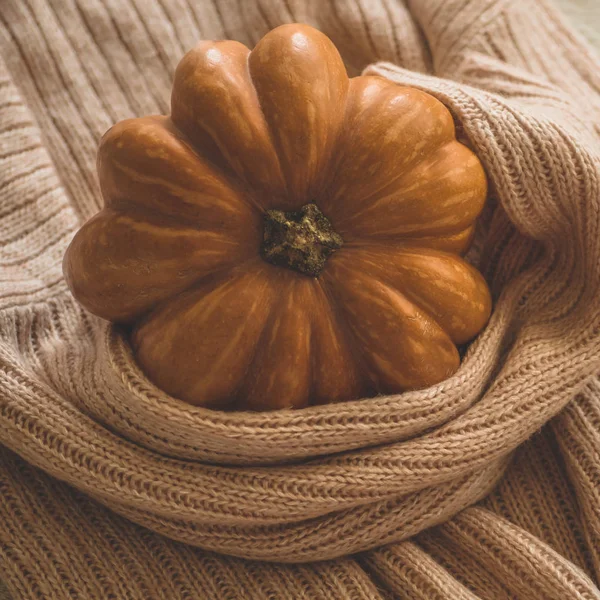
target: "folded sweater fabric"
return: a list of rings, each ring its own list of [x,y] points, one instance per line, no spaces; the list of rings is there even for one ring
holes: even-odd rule
[[[0,12],[0,573],[14,599],[288,598],[325,599],[453,598],[600,599],[600,167],[600,73],[598,60],[546,0],[185,0],[3,0]],[[60,273],[63,253],[78,226],[102,206],[94,168],[98,138],[118,119],[168,112],[171,78],[180,56],[200,39],[235,38],[251,47],[271,28],[291,20],[312,24],[333,38],[352,75],[364,71],[430,91],[451,109],[463,138],[479,155],[490,179],[491,195],[480,238],[481,264],[496,301],[490,326],[471,348],[458,375],[432,389],[404,395],[270,415],[222,415],[184,406],[154,388],[137,368],[120,333],[77,307]]]

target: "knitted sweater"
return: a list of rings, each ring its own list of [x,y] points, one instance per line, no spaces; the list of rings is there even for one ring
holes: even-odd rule
[[[16,599],[388,599],[600,599],[600,312],[600,80],[598,60],[544,0],[104,0],[2,0],[0,10],[0,575]],[[69,294],[60,269],[63,253],[78,226],[102,206],[94,168],[98,138],[118,119],[168,112],[171,78],[180,56],[200,39],[232,38],[251,46],[272,27],[288,21],[308,22],[328,34],[340,49],[350,74],[373,73],[429,91],[443,101],[454,115],[461,137],[482,158],[492,192],[477,241],[475,257],[492,288],[495,309],[490,324],[469,350],[457,375],[429,390],[273,414],[223,414],[184,405],[153,387],[134,362],[124,333],[82,311]]]

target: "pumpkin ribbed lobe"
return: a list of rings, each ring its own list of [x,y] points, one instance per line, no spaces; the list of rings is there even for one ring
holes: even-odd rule
[[[343,243],[341,236],[334,231],[329,221],[315,204],[311,203],[304,206],[298,211],[268,210],[264,218],[264,230],[263,241],[260,252],[264,260],[276,266],[282,266],[312,277],[318,277],[324,267],[329,256],[342,247]]]

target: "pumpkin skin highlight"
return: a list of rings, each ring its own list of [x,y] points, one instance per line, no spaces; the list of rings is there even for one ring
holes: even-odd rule
[[[424,92],[368,75],[349,79],[337,50],[327,37],[307,25],[290,24],[270,31],[252,51],[234,41],[202,42],[184,56],[175,73],[171,115],[131,119],[115,124],[101,139],[97,164],[104,208],[78,231],[66,252],[62,269],[73,295],[86,309],[102,318],[129,326],[135,358],[149,378],[168,394],[192,404],[219,409],[264,410],[301,407],[427,387],[450,377],[461,364],[457,347],[474,338],[486,324],[491,310],[490,293],[483,277],[461,257],[469,245],[487,194],[486,176],[476,155],[456,140],[453,119],[442,103]],[[264,237],[269,214],[287,232],[304,215],[314,215],[302,232],[313,227],[316,212],[334,241],[317,268],[303,272],[265,261]],[[301,231],[295,238],[314,245]]]

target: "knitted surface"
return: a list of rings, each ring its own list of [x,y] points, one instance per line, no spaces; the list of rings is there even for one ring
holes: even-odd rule
[[[577,30],[581,32],[597,50],[600,49],[600,5],[594,0],[555,0],[556,3],[564,13],[571,24],[575,26]]]
[[[165,0],[3,0],[0,18],[0,443],[0,571],[15,598],[491,598],[600,598],[600,384],[595,376],[600,370],[600,79],[597,60],[544,0],[376,0],[221,2]],[[428,390],[355,402],[272,413],[219,413],[182,404],[156,389],[140,372],[120,331],[82,311],[68,293],[61,272],[62,255],[76,228],[102,205],[94,172],[98,138],[118,119],[168,112],[172,73],[183,52],[202,38],[233,38],[252,46],[268,29],[287,21],[305,21],[320,28],[336,42],[352,75],[364,70],[428,91],[450,107],[462,136],[484,163],[493,192],[473,254],[493,290],[495,311],[487,328],[470,348],[457,375]]]

